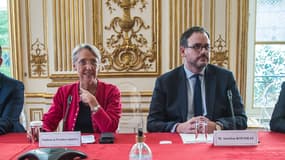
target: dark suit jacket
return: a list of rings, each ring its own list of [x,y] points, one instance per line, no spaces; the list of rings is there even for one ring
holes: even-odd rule
[[[24,98],[24,86],[22,82],[13,79],[8,77],[1,73],[0,74],[0,134],[4,134],[10,132],[25,132],[24,128],[21,124],[19,120],[19,117],[23,108]]]
[[[183,65],[163,75],[156,80],[147,121],[147,130],[150,132],[170,132],[173,127],[176,123],[181,123],[187,121],[188,106],[187,97],[187,88],[186,83],[188,83],[184,69]],[[247,117],[245,113],[244,106],[242,102],[241,97],[237,88],[232,72],[222,68],[210,64],[206,67],[205,74],[205,83],[206,103],[207,113],[206,117],[215,122],[218,121],[223,124],[224,129],[234,129],[233,120],[230,107],[229,101],[227,97],[227,90],[231,89],[233,97],[233,103],[236,125],[236,129],[243,129],[247,128]]]
[[[283,132],[285,133],[285,82],[283,82],[281,91],[277,102],[274,109],[270,122],[270,128],[272,131]]]

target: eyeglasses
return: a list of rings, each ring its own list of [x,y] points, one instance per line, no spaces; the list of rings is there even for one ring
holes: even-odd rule
[[[88,63],[93,66],[97,66],[97,61],[93,59],[91,60],[82,59],[78,61],[78,63],[80,66],[84,66],[88,64]]]
[[[203,44],[195,44],[191,46],[187,46],[184,48],[191,48],[195,50],[196,51],[202,51],[203,47],[206,51],[209,51],[211,47],[210,46],[209,44],[201,45]]]

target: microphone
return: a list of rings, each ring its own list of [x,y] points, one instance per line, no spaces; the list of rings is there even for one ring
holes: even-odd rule
[[[62,131],[64,131],[65,124],[66,120],[69,110],[72,99],[72,97],[73,96],[69,95],[67,101],[67,105],[63,120]]]
[[[229,88],[229,90],[227,90],[227,96],[230,106],[231,113],[233,126],[233,129],[236,130],[236,121],[234,113],[233,105],[232,98],[232,92]]]

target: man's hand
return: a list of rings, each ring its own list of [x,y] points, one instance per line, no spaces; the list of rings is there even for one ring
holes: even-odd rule
[[[208,120],[207,131],[209,133],[213,133],[214,131],[215,129],[216,131],[216,123],[212,121]]]
[[[187,121],[183,123],[179,123],[176,128],[176,132],[181,133],[195,133],[196,131],[196,123],[199,119],[203,119],[206,117],[200,116],[196,117],[194,117]]]
[[[207,133],[213,133],[213,132],[216,128],[216,123],[203,116],[196,116],[198,117],[194,117],[187,121],[183,123],[179,123],[176,128],[176,132],[181,133],[193,133],[193,135],[196,131],[196,126],[198,122],[199,121],[203,121],[207,122]],[[198,131],[199,133],[199,129],[198,127]]]

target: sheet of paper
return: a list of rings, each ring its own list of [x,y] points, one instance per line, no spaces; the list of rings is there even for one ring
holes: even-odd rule
[[[184,144],[197,143],[213,143],[213,134],[209,134],[207,135],[207,139],[203,136],[199,135],[197,139],[195,139],[195,134],[180,134],[182,140]]]
[[[81,138],[81,142],[84,143],[95,143],[95,136],[93,135],[82,135]]]

